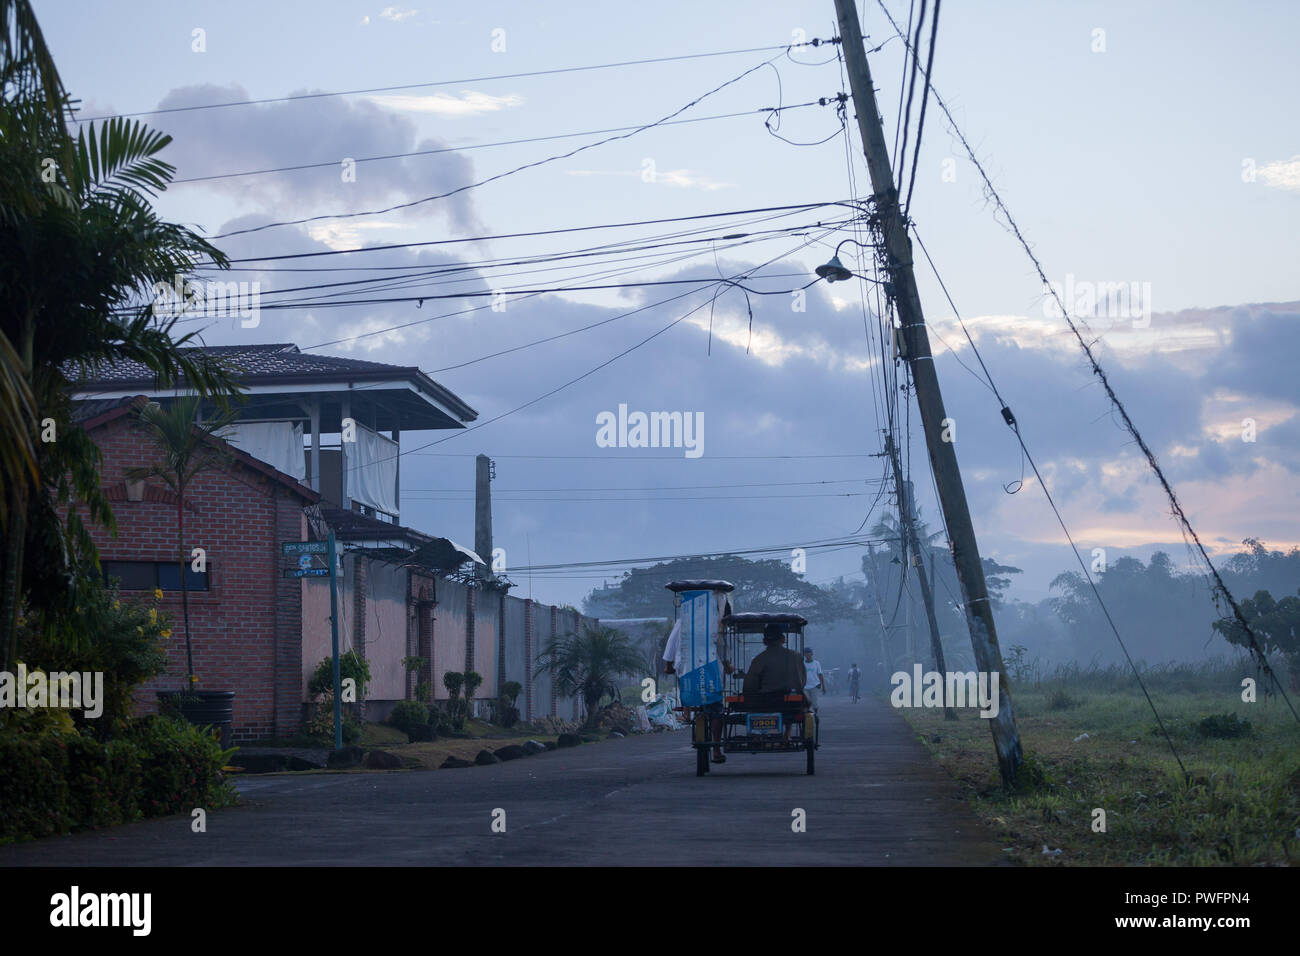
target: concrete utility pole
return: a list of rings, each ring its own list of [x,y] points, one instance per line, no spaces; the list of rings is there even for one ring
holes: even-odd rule
[[[480,454],[476,458],[475,525],[475,551],[485,563],[477,569],[480,579],[485,581],[492,580],[492,517],[490,483],[492,475],[492,462],[488,456]]]
[[[976,665],[982,672],[999,675],[999,711],[989,721],[1004,785],[1013,782],[1023,756],[979,552],[950,433],[951,422],[946,415],[934,365],[913,268],[911,245],[900,209],[854,0],[835,0],[843,52],[883,235],[895,305],[901,321],[901,337],[912,376],[932,468],[952,545],[954,562],[962,592]]]
[[[891,462],[899,505],[900,525],[902,531],[904,560],[912,563],[916,570],[929,627],[931,652],[936,671],[946,679],[947,670],[934,605],[933,593],[924,566],[924,553],[915,526],[915,517],[910,482],[904,481],[897,449],[890,434],[885,435],[885,448]],[[957,715],[954,709],[945,702],[944,713],[947,720],[957,720]],[[906,556],[910,549],[912,557]]]

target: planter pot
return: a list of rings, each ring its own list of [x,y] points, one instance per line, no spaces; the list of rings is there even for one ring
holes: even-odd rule
[[[229,749],[232,732],[234,691],[157,691],[160,709],[164,713],[174,713],[193,725],[201,727],[212,727],[220,732],[221,745],[223,749]]]

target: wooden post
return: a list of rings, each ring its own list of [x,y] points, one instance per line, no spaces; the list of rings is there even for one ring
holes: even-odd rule
[[[902,325],[901,335],[912,377],[935,481],[953,549],[954,563],[961,588],[977,668],[986,674],[999,676],[999,710],[989,721],[1003,783],[1011,784],[1023,759],[1022,750],[979,553],[950,432],[953,424],[946,414],[932,356],[912,264],[911,245],[901,213],[854,0],[835,0],[843,51],[884,242],[895,305]]]

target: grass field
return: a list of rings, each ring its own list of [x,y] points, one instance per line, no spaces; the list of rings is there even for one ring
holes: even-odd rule
[[[1118,670],[1064,670],[1013,685],[1014,704],[1026,758],[1026,784],[1016,793],[1001,787],[988,726],[973,710],[962,710],[958,722],[945,721],[941,710],[903,709],[902,713],[937,760],[964,786],[973,805],[1014,862],[1032,865],[1286,865],[1300,861],[1300,727],[1283,701],[1275,696],[1248,703],[1241,701],[1241,667],[1226,665],[1154,669],[1144,674],[1151,696],[1187,772],[1185,779],[1135,679]],[[1105,810],[1105,832],[1094,830],[1095,809]]]

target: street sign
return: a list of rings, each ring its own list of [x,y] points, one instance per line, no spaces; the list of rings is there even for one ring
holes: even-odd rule
[[[328,550],[328,541],[300,541],[296,542],[282,542],[282,554],[286,555],[305,554],[326,554]]]
[[[289,578],[318,577],[325,577],[330,575],[330,568],[300,568],[287,570],[283,571],[283,576]]]

